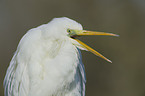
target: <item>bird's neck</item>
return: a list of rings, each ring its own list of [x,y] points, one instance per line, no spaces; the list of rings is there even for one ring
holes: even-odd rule
[[[78,56],[77,48],[70,42],[72,41],[66,40],[56,40],[51,44],[50,48],[48,48],[47,52],[48,52],[46,57],[45,55],[45,60],[43,60],[43,65],[44,69],[46,72],[48,76],[52,76],[52,80],[57,80],[58,77],[60,80],[60,82],[68,82],[68,83],[72,81],[70,80],[74,80],[74,76],[75,76],[78,63],[79,63]]]

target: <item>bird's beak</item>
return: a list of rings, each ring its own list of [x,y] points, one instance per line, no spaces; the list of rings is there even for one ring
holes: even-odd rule
[[[72,38],[73,37],[81,35],[101,35],[114,36],[118,36],[118,35],[110,33],[100,32],[89,31],[83,30],[77,30],[69,29],[69,34]],[[73,38],[73,39],[77,41],[81,46],[82,47],[87,50],[100,57],[111,63],[112,63],[112,61],[108,59],[98,52],[90,47],[84,43],[77,39]]]

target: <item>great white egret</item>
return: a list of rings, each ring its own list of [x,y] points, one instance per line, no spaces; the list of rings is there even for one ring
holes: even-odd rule
[[[16,51],[13,57],[7,70],[7,72],[4,80],[4,84],[5,96],[85,96],[85,84],[86,82],[84,66],[82,63],[81,56],[79,49],[89,51],[102,58],[110,62],[112,62],[111,61],[96,51],[77,39],[74,38],[79,35],[103,35],[118,36],[112,33],[96,32],[83,30],[82,25],[73,20],[70,19],[66,17],[61,17],[63,18],[56,18],[51,21],[47,24],[42,25],[36,28],[34,28],[30,30],[24,35],[20,41]]]

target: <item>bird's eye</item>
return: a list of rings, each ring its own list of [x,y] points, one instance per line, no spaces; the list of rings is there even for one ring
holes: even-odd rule
[[[66,29],[68,30],[66,31],[70,33],[72,31],[70,29]]]

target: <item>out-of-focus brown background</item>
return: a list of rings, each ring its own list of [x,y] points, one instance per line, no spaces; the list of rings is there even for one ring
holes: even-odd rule
[[[18,43],[22,36],[30,29],[38,26],[45,23],[48,23],[52,18],[65,16],[73,19],[81,23],[84,27],[84,29],[111,32],[115,33],[120,35],[120,37],[98,36],[94,36],[82,37],[80,39],[113,61],[113,63],[111,64],[89,52],[82,51],[83,57],[83,61],[85,65],[87,78],[86,91],[86,96],[145,96],[145,50],[144,52],[145,46],[145,0],[1,0],[0,3],[0,59],[0,96],[3,96],[4,91],[2,85],[5,74],[11,58],[16,49]]]

